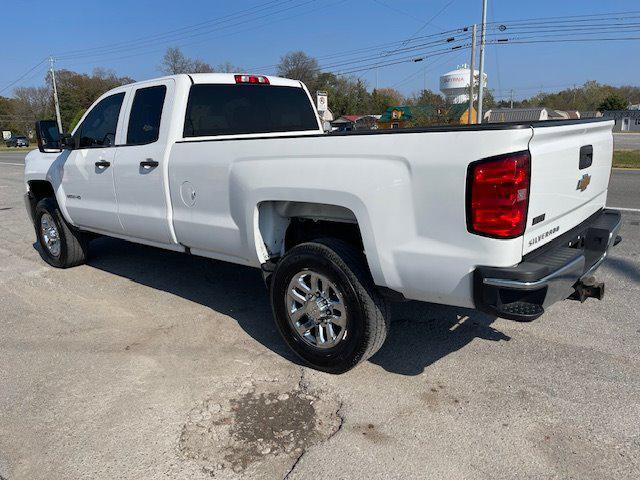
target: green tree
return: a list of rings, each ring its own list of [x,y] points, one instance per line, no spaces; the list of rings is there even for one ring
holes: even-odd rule
[[[606,97],[600,104],[598,110],[602,111],[613,110],[623,110],[627,108],[628,104],[624,98],[617,94],[613,94]]]
[[[402,105],[406,102],[404,96],[398,91],[392,88],[383,88],[379,89],[374,89],[371,95],[371,114],[381,114],[389,107]]]
[[[328,100],[329,108],[333,113],[336,118],[342,115],[351,114],[362,114],[371,113],[372,104],[371,99],[371,94],[368,92],[366,84],[361,80],[356,78],[341,76],[337,76],[332,73],[319,73],[315,82],[315,87],[311,92],[320,91],[326,91],[328,94]]]
[[[411,105],[417,105],[424,106],[428,105],[440,108],[444,107],[446,104],[444,97],[439,94],[427,89],[422,89],[419,94],[415,94],[407,101]]]
[[[121,85],[131,83],[135,81],[129,77],[119,77],[113,71],[104,69],[94,69],[91,75],[79,73],[67,70],[60,70],[56,72],[56,79],[63,127],[65,131],[72,131],[86,109],[100,96],[107,91]],[[51,85],[50,79],[48,75],[46,85]]]

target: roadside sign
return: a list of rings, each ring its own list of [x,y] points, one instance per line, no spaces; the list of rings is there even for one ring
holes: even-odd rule
[[[318,91],[317,94],[317,109],[319,112],[323,112],[327,110],[328,109],[328,105],[327,92],[323,91]]]

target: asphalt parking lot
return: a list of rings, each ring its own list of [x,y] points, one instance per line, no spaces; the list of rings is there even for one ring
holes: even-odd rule
[[[619,133],[614,135],[614,148],[622,150],[640,150],[640,133]]]
[[[0,479],[156,479],[265,478],[318,479],[350,478],[511,479],[517,478],[640,479],[640,211],[640,174],[615,171],[610,188],[610,206],[624,207],[622,241],[598,273],[608,288],[604,301],[565,302],[553,306],[540,320],[527,324],[492,318],[474,311],[414,302],[394,305],[392,334],[378,355],[343,376],[330,376],[303,367],[290,355],[275,329],[259,271],[104,238],[92,242],[90,264],[67,270],[50,269],[39,257],[23,203],[22,158],[0,155]]]

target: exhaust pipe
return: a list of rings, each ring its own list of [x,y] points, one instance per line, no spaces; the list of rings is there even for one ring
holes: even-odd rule
[[[603,282],[597,282],[595,277],[592,276],[579,280],[574,287],[575,290],[568,299],[579,300],[582,304],[588,298],[596,298],[601,301],[603,299],[605,290]]]

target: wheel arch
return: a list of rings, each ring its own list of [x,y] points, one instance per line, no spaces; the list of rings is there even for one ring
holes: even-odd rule
[[[341,205],[301,201],[281,200],[266,200],[258,203],[256,207],[256,217],[254,227],[256,250],[260,263],[264,264],[276,260],[297,244],[320,238],[334,238],[342,240],[365,252],[369,268],[373,276],[379,265],[371,260],[376,259],[375,250],[375,242],[367,234],[367,228],[366,219],[362,222],[352,209]]]
[[[48,197],[55,198],[55,192],[52,184],[47,180],[27,180],[28,193],[27,191],[28,206],[31,220],[35,217],[35,211],[37,203],[41,200]]]

